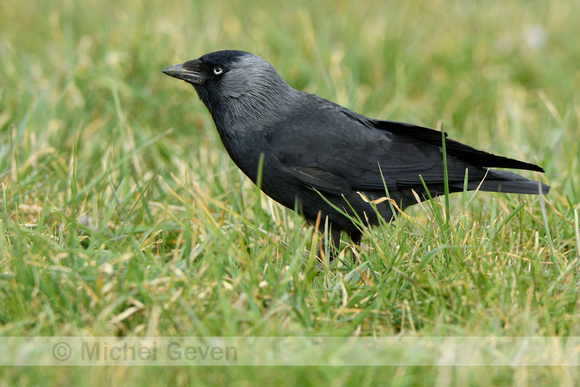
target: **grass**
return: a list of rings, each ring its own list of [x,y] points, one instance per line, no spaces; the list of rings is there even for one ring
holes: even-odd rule
[[[0,4],[0,335],[5,336],[386,336],[579,336],[578,264],[580,257],[580,170],[578,155],[580,56],[576,35],[580,5],[569,1],[458,2],[449,0],[389,4],[369,1],[300,2],[284,5],[261,1],[196,2],[180,3],[124,1],[47,2],[6,0]],[[343,262],[320,271],[316,267],[317,235],[296,215],[266,198],[238,171],[223,149],[209,115],[190,88],[163,75],[160,69],[223,48],[243,49],[266,57],[292,86],[333,100],[366,115],[435,127],[439,121],[452,138],[497,153],[541,164],[547,170],[542,179],[553,187],[543,209],[538,197],[467,192],[451,196],[448,208],[440,198],[411,209],[395,223],[365,230],[359,266],[349,264],[352,247],[343,239]],[[4,368],[0,373],[2,384],[101,384],[107,381],[149,385],[162,383],[207,385],[239,383],[360,385],[471,384],[574,384],[576,369],[563,367],[511,368],[380,367],[372,368],[69,368]]]

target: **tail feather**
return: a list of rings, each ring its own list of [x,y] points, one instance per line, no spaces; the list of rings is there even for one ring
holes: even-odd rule
[[[546,194],[550,191],[550,186],[537,181],[530,180],[519,175],[511,172],[496,170],[489,170],[486,178],[482,181],[472,181],[468,182],[467,187],[468,190],[473,190],[478,189],[482,191],[493,192],[529,194]],[[463,190],[463,184],[455,183],[449,185],[454,188]]]
[[[544,169],[537,165],[506,157],[492,154],[472,147],[448,138],[446,132],[445,135],[446,150],[449,155],[452,155],[464,161],[480,167],[520,169],[540,172],[544,172]],[[375,127],[386,130],[399,135],[410,136],[433,145],[441,146],[443,133],[437,130],[405,123],[394,121],[388,121],[372,120],[371,122]]]

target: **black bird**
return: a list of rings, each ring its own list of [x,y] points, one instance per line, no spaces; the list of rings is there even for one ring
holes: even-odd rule
[[[391,201],[381,199],[387,195],[402,209],[428,197],[424,184],[432,197],[444,194],[443,136],[440,131],[405,123],[369,118],[320,97],[297,90],[288,85],[269,62],[253,54],[241,51],[226,50],[207,54],[196,59],[162,69],[163,73],[191,84],[212,115],[221,139],[232,161],[256,184],[261,156],[263,160],[261,188],[269,197],[291,209],[300,208],[308,221],[322,225],[328,220],[331,243],[338,249],[341,231],[348,233],[354,243],[360,244],[362,232],[351,220],[327,202],[370,225],[378,225],[378,214],[388,221],[398,214]],[[544,172],[542,168],[536,165],[488,153],[449,139],[445,139],[449,192],[463,191],[467,175],[467,189],[508,193],[539,194],[539,184],[514,173],[487,168],[510,168]],[[542,193],[547,193],[550,187],[542,183]],[[375,211],[368,201],[377,201]]]

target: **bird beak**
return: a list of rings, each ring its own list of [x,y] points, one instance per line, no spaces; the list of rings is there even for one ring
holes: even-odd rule
[[[163,73],[172,77],[183,80],[189,83],[194,84],[203,84],[206,80],[206,78],[201,71],[200,60],[192,60],[187,62],[167,67],[162,70]]]

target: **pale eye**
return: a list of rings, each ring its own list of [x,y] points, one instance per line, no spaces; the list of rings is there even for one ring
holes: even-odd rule
[[[217,66],[213,68],[213,71],[215,75],[219,75],[223,74],[223,68],[218,66]]]

